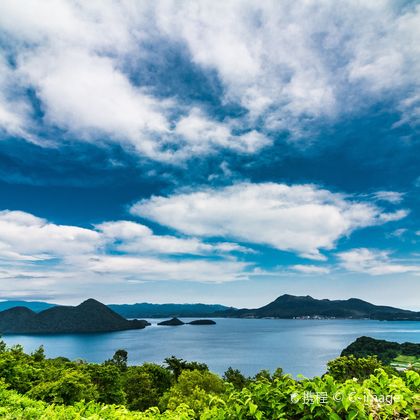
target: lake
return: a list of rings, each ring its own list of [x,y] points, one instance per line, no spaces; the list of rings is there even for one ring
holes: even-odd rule
[[[160,363],[167,357],[173,355],[191,361],[205,362],[212,371],[221,374],[230,366],[239,369],[246,375],[253,375],[264,368],[273,371],[278,367],[295,376],[300,373],[308,377],[324,374],[326,367],[326,362],[340,355],[343,348],[362,335],[399,342],[420,342],[420,322],[401,321],[343,320],[293,320],[216,318],[217,325],[165,327],[155,325],[162,320],[151,319],[152,325],[142,330],[131,330],[118,332],[94,334],[40,335],[7,335],[2,338],[8,345],[22,344],[27,352],[31,352],[42,344],[48,357],[64,356],[71,359],[83,359],[90,362],[101,362],[112,357],[117,348],[128,350],[130,364],[139,364],[146,361]],[[190,320],[183,317],[184,322]]]

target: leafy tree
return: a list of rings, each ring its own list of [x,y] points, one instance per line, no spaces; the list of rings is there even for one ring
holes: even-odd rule
[[[45,360],[45,353],[44,348],[41,344],[41,346],[31,354],[32,357],[35,362],[41,362],[41,361]]]
[[[242,389],[248,384],[250,378],[246,378],[238,369],[234,369],[231,367],[229,367],[223,376],[223,379],[233,385],[235,389],[241,390]]]
[[[351,354],[350,356],[343,356],[331,361],[327,365],[329,374],[335,379],[339,381],[344,381],[355,378],[360,379],[365,379],[375,372],[376,369],[385,368],[376,356],[370,356],[363,358],[357,358]]]
[[[96,401],[109,404],[124,404],[125,400],[125,393],[123,387],[123,377],[120,370],[116,365],[110,364],[97,365],[93,364],[89,364],[85,372],[89,374],[90,379],[95,386],[98,394]]]
[[[184,370],[180,375],[177,382],[171,388],[162,398],[160,404],[160,408],[173,410],[181,404],[186,404],[193,409],[196,414],[203,412],[206,406],[208,406],[210,397],[220,395],[225,392],[226,388],[225,384],[221,378],[207,370]]]
[[[191,370],[208,371],[208,367],[206,364],[197,362],[188,362],[182,359],[178,358],[174,356],[172,356],[165,359],[165,363],[167,364],[168,368],[173,374],[176,380],[177,380],[181,373],[185,370]]]
[[[153,406],[157,406],[162,395],[170,388],[172,381],[171,373],[166,369],[159,365],[148,363],[146,363],[141,366],[137,366],[129,367],[126,373],[125,378],[124,388],[127,398],[127,404],[130,409],[135,410],[144,410]]]
[[[113,357],[105,362],[105,364],[112,364],[118,367],[121,371],[125,371],[127,368],[128,357],[128,353],[126,350],[120,349],[114,353]]]
[[[42,382],[37,385],[28,392],[27,395],[35,399],[40,399],[47,402],[61,404],[65,404],[69,405],[82,400],[89,401],[97,398],[97,392],[96,388],[92,383],[89,376],[79,371],[65,371],[62,376],[55,381],[51,382]]]
[[[0,338],[0,353],[5,352],[7,348],[6,343],[2,340]]]

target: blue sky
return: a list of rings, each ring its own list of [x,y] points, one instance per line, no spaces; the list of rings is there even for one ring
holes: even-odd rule
[[[106,302],[203,302],[252,307],[261,305],[284,293],[311,295],[318,298],[362,298],[372,302],[420,310],[420,141],[420,51],[419,47],[420,7],[415,1],[341,2],[261,2],[253,1],[201,2],[87,2],[3,1],[0,6],[0,277],[2,298],[43,300],[73,304],[91,296]]]

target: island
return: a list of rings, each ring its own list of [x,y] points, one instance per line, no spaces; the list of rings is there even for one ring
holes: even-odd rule
[[[215,321],[208,319],[203,319],[195,320],[188,322],[184,322],[179,319],[175,317],[172,319],[160,322],[156,325],[163,326],[178,326],[187,324],[192,325],[215,325],[216,323]]]
[[[37,313],[25,307],[14,307],[0,312],[0,334],[50,334],[73,333],[85,333],[106,332],[136,329],[142,329],[151,324],[144,320],[128,320],[123,317],[112,310],[105,305],[93,299],[89,299],[77,306],[55,306]]]
[[[158,323],[157,325],[162,326],[177,326],[184,325],[185,323],[176,317],[169,320],[163,321]]]
[[[188,323],[188,324],[193,325],[215,325],[216,323],[215,321],[208,319],[201,319],[199,320],[194,320]]]
[[[268,304],[259,308],[253,309],[233,309],[217,312],[211,316],[239,318],[270,318],[293,319],[362,319],[412,321],[420,321],[420,312],[416,312],[387,306],[378,306],[356,298],[352,298],[344,300],[315,299],[310,296],[296,296],[285,294]]]

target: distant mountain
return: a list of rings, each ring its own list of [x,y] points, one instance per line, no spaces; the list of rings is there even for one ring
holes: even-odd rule
[[[283,318],[287,319],[294,318],[341,318],[364,319],[389,320],[420,320],[420,312],[416,312],[385,306],[377,306],[359,299],[353,298],[346,300],[333,300],[325,299],[319,300],[315,299],[310,296],[296,296],[285,294],[265,306],[255,309],[242,309],[222,311],[212,316],[247,318]]]
[[[93,299],[89,299],[75,307],[69,306],[55,306],[37,313],[30,309],[25,307],[15,307],[0,312],[0,333],[87,333],[115,331],[133,329],[141,329],[150,324],[146,321],[140,320],[135,320],[129,321],[113,311],[105,305]]]
[[[236,308],[215,304],[163,304],[141,303],[133,304],[111,304],[107,306],[115,312],[126,318],[159,318],[182,317],[203,317],[210,316],[216,312],[233,309]],[[35,312],[39,312],[58,305],[45,302],[35,301],[9,301],[0,302],[0,311],[16,307],[24,307],[30,309]]]
[[[387,306],[378,306],[362,300],[354,298],[343,300],[315,299],[310,296],[296,296],[285,294],[265,306],[254,309],[240,309],[214,304],[155,304],[147,303],[99,305],[109,308],[115,315],[126,318],[159,318],[188,317],[198,318],[213,317],[258,318],[336,318],[389,320],[420,320],[420,313]],[[45,307],[50,310],[60,308],[70,308],[65,306],[57,306],[44,302],[6,301],[0,303],[0,310],[20,306],[19,310],[14,311],[17,317],[26,317],[24,308],[30,309],[29,312],[44,312]],[[0,334],[1,332],[1,320],[5,315],[0,311]]]
[[[107,306],[119,314],[127,318],[159,318],[182,317],[202,317],[211,316],[216,312],[231,310],[235,308],[214,304],[164,304],[138,303],[133,304],[111,304]]]
[[[38,301],[23,301],[8,300],[4,301],[0,301],[0,311],[2,311],[15,307],[24,307],[30,309],[35,312],[39,312],[46,309],[56,306],[56,305],[44,302]]]

